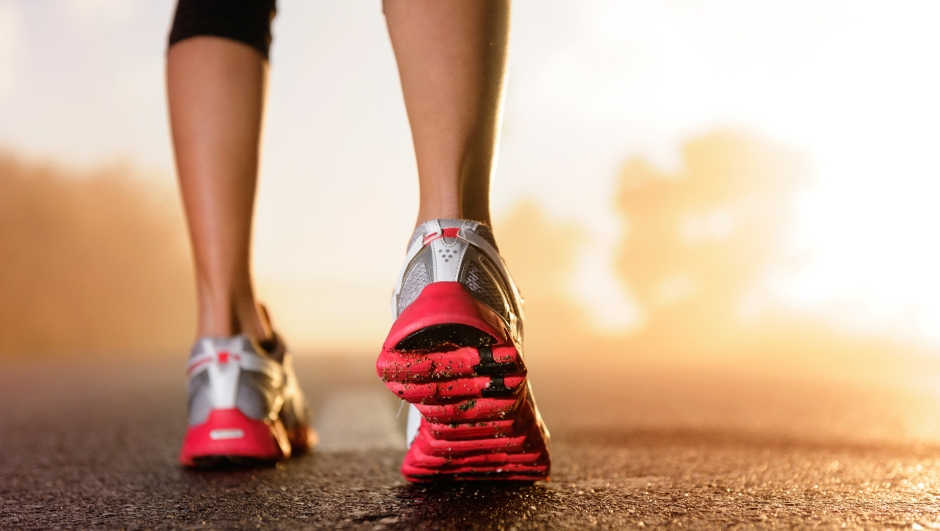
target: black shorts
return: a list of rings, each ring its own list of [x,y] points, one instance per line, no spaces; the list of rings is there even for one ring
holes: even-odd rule
[[[267,59],[272,39],[271,24],[276,12],[276,0],[179,0],[169,38],[169,47],[184,39],[203,35],[223,37],[244,43],[256,49]]]

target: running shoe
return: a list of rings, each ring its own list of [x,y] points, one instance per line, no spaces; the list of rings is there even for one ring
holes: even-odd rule
[[[522,300],[499,253],[488,226],[468,220],[442,219],[426,222],[415,230],[393,299],[394,322],[377,361],[377,374],[397,397],[410,402],[408,438],[409,448],[401,469],[405,479],[414,482],[465,480],[547,480],[550,471],[549,436],[535,403],[522,354],[523,325]]]
[[[316,435],[311,427],[309,409],[292,367],[291,360],[280,337],[275,334],[267,350],[244,334],[228,338],[208,337],[199,339],[192,349],[187,368],[189,423],[179,459],[186,467],[210,467],[232,465],[250,465],[278,461],[312,448],[316,442]]]

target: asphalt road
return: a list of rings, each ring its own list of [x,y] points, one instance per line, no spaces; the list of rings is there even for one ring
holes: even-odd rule
[[[175,460],[184,429],[183,360],[172,358],[131,361],[4,361],[0,367],[0,529],[165,529],[422,529],[747,528],[871,528],[940,529],[940,408],[929,377],[865,384],[764,370],[751,372],[687,365],[644,365],[626,360],[530,360],[536,395],[553,435],[553,480],[534,484],[463,484],[448,486],[411,486],[400,478],[397,467],[404,452],[401,436],[403,418],[395,419],[398,403],[373,376],[371,358],[315,356],[298,360],[299,375],[317,411],[323,443],[318,451],[270,468],[201,472],[180,469]]]

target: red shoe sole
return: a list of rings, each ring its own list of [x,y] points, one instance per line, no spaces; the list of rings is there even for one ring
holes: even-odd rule
[[[280,419],[270,423],[246,417],[239,409],[227,409],[213,410],[205,422],[197,426],[190,426],[187,431],[179,459],[184,466],[192,467],[215,466],[226,461],[235,462],[273,462],[288,458],[291,454],[291,440]],[[294,438],[299,442],[309,435],[297,433]]]
[[[538,419],[527,383],[526,368],[500,317],[491,309],[478,301],[459,282],[439,282],[427,285],[417,299],[405,309],[393,325],[376,365],[378,375],[396,396],[416,405],[423,417],[418,433],[403,462],[402,475],[411,482],[466,480],[541,480],[549,477],[550,461],[547,445],[548,435]]]

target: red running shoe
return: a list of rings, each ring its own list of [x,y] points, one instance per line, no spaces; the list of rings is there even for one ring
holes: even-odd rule
[[[279,337],[275,334],[272,346],[267,351],[245,335],[229,338],[201,338],[193,347],[187,369],[189,424],[179,458],[183,465],[189,467],[209,467],[269,463],[288,458],[291,454],[308,450],[315,445],[317,437],[310,425],[310,416],[306,400],[299,386],[291,364],[291,359]]]
[[[535,404],[522,355],[522,300],[497,250],[492,234],[486,226],[469,220],[441,219],[422,224],[414,234],[393,300],[394,322],[377,362],[377,373],[393,393],[412,404],[409,412],[408,435],[409,449],[401,468],[405,479],[414,482],[465,480],[547,480],[550,471],[549,436]]]

